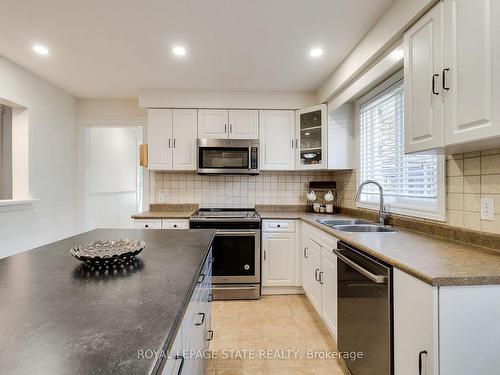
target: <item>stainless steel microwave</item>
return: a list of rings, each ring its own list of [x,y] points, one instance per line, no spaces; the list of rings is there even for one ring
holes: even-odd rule
[[[198,139],[197,146],[198,166],[197,170],[198,174],[246,174],[255,175],[259,173],[259,162],[258,158],[259,148],[259,141],[256,139]]]

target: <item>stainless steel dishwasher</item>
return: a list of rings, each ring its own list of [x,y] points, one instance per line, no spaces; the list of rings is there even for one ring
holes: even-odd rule
[[[393,366],[392,271],[391,267],[367,255],[345,243],[339,241],[337,251],[336,249],[338,273],[338,348],[340,352],[362,353],[362,357],[354,358],[354,355],[345,361],[352,375],[393,375]]]

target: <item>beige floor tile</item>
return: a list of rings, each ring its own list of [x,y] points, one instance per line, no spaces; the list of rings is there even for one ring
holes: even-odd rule
[[[216,375],[216,370],[214,369],[206,369],[205,374],[206,375]]]
[[[318,375],[318,370],[315,368],[276,368],[272,369],[267,369],[267,375]]]
[[[216,375],[266,375],[266,370],[263,368],[241,368],[239,369],[217,369],[216,371]]]

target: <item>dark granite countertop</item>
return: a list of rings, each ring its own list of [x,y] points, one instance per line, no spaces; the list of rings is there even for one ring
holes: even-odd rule
[[[211,230],[174,231],[129,229],[97,229],[0,260],[0,361],[2,374],[147,374],[155,371],[156,358],[138,359],[138,350],[167,350],[171,344],[197,280],[203,261],[206,256],[215,232]],[[138,256],[135,266],[130,269],[113,274],[88,274],[79,262],[68,253],[72,246],[98,239],[114,239],[132,238],[146,240],[146,249]]]

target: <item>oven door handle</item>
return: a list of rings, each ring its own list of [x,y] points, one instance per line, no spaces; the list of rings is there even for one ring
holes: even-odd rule
[[[212,290],[250,290],[254,290],[257,288],[254,286],[244,286],[226,287],[216,287],[212,286]]]
[[[378,284],[382,284],[386,282],[387,276],[383,275],[376,275],[369,271],[364,268],[348,258],[344,256],[341,252],[337,250],[333,250],[337,257],[345,263],[353,268],[374,282]]]
[[[250,236],[248,235],[254,236],[256,235],[256,231],[218,231],[217,229],[216,234],[216,236]]]

